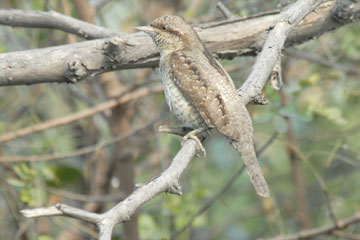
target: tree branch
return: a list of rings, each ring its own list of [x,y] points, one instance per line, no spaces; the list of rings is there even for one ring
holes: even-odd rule
[[[188,139],[172,161],[169,167],[157,177],[136,189],[136,190],[123,201],[119,203],[108,211],[102,214],[98,214],[92,213],[65,205],[59,204],[47,208],[27,209],[20,211],[24,216],[28,218],[46,216],[63,216],[75,218],[96,224],[100,230],[100,240],[110,240],[113,227],[118,223],[127,221],[134,212],[143,204],[159,194],[167,191],[174,186],[178,187],[178,182],[179,178],[196,153],[196,148],[197,146],[195,141],[191,139]]]
[[[98,151],[103,148],[107,147],[115,143],[126,139],[153,125],[162,118],[161,117],[157,119],[151,120],[143,125],[136,128],[128,132],[119,135],[109,140],[102,142],[98,144],[84,147],[68,153],[58,153],[48,154],[29,156],[0,156],[0,163],[30,162],[47,161],[68,158],[72,158]]]
[[[87,39],[93,39],[106,38],[118,36],[123,34],[115,31],[114,31],[73,18],[59,13],[54,11],[45,12],[39,11],[10,10],[9,10],[0,10],[0,24],[5,25],[16,27],[31,27],[55,29],[61,30],[68,33],[74,34],[82,38]]]
[[[335,231],[338,230],[343,230],[351,225],[356,224],[360,222],[360,212],[358,212],[352,216],[339,221],[337,225],[331,224],[325,225],[321,227],[305,230],[299,232],[295,234],[286,236],[280,236],[273,238],[267,238],[257,239],[260,240],[294,240],[307,239],[315,237],[322,235],[331,234]]]
[[[302,19],[316,8],[322,1],[304,0],[306,1],[297,1],[287,10],[281,13],[276,22],[270,26],[271,30],[265,43],[253,66],[251,73],[239,91],[239,95],[242,96],[244,102],[247,103],[252,102],[252,98],[262,94],[262,90],[272,71],[276,63],[281,58],[281,51],[285,43],[285,41],[290,32]]]
[[[144,87],[131,92],[127,93],[120,97],[115,99],[110,100],[90,108],[58,118],[27,127],[21,129],[6,133],[0,135],[0,143],[6,142],[14,139],[20,137],[48,129],[68,124],[78,120],[92,116],[100,112],[102,112],[135,99],[141,98],[150,94],[150,93],[161,92],[162,90],[162,86],[158,84],[150,87]]]
[[[124,69],[148,67],[158,67],[158,52],[150,38],[142,33],[124,35],[120,38],[114,38],[88,41],[79,43],[47,48],[0,54],[0,86],[43,83],[47,82],[74,83],[83,79],[103,72]],[[200,25],[195,27],[200,37],[211,52],[223,58],[231,58],[242,55],[255,55],[261,50],[269,28],[280,15],[273,13],[247,19],[235,18],[228,20]],[[292,46],[306,41],[324,33],[360,19],[360,3],[343,0],[329,0],[319,6],[316,11],[306,17],[287,37],[284,47]],[[288,25],[284,20],[289,16],[282,16],[281,24]],[[349,3],[345,8],[341,3]],[[288,19],[293,21],[293,17]]]

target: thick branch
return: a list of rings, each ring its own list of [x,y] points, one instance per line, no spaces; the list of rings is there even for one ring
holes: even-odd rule
[[[39,11],[10,10],[0,10],[0,24],[5,25],[16,27],[32,27],[56,29],[62,30],[62,31],[74,34],[82,38],[89,39],[94,39],[112,37],[119,36],[123,34],[117,32],[76,19],[59,13],[54,11],[45,12]]]
[[[122,38],[95,40],[79,43],[47,48],[0,54],[0,86],[43,83],[45,82],[74,83],[89,76],[112,70],[158,66],[158,53],[150,38],[142,33],[122,35]],[[274,13],[253,18],[245,19],[236,18],[219,22],[200,25],[195,28],[210,51],[224,58],[230,58],[242,55],[255,55],[262,47],[267,35],[267,30],[280,15]],[[360,2],[355,2],[340,0],[337,6],[335,0],[329,0],[319,6],[316,11],[309,15],[293,29],[286,39],[285,47],[296,45],[351,22],[358,21],[360,17]],[[345,7],[340,4],[344,2],[350,2]]]

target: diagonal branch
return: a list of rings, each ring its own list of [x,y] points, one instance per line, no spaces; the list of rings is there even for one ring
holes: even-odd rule
[[[27,127],[14,131],[6,133],[0,135],[0,143],[6,142],[14,139],[20,137],[24,136],[41,131],[52,128],[65,125],[79,120],[85,118],[92,116],[100,112],[103,112],[107,110],[136,99],[141,98],[150,94],[151,93],[162,92],[162,86],[158,84],[150,87],[144,87],[136,90],[132,92],[127,93],[122,96],[118,98],[107,101],[94,107],[90,108],[74,113],[58,118]]]
[[[124,200],[103,214],[98,214],[92,213],[65,205],[59,204],[47,208],[25,209],[20,212],[26,217],[57,216],[62,216],[71,217],[94,223],[97,225],[100,230],[100,240],[110,240],[112,231],[114,225],[118,223],[127,221],[134,212],[143,204],[159,194],[167,191],[173,187],[178,187],[178,182],[179,178],[196,153],[196,142],[191,139],[186,141],[181,149],[174,158],[168,168],[157,177],[136,189],[133,193]]]
[[[249,76],[241,88],[239,93],[242,97],[245,104],[252,102],[253,98],[262,94],[262,90],[272,71],[276,63],[281,57],[282,48],[283,48],[287,37],[291,31],[302,19],[316,8],[322,1],[306,0],[295,2],[289,9],[281,13],[279,17],[276,21],[270,28],[271,29],[262,49],[255,62],[252,68],[252,70]]]
[[[343,230],[348,227],[355,224],[360,223],[360,212],[358,212],[354,214],[354,215],[344,219],[340,220],[339,220],[337,225],[331,224],[325,225],[321,227],[305,230],[299,232],[295,234],[286,236],[279,236],[274,238],[258,239],[259,240],[293,240],[308,239],[323,235],[331,234],[337,230]]]
[[[0,24],[5,25],[16,27],[33,27],[43,28],[58,29],[68,33],[71,33],[85,39],[93,39],[113,37],[117,36],[121,36],[122,34],[118,32],[110,30],[106,28],[95,25],[64,15],[54,11],[45,12],[39,11],[10,10],[0,10]]]
[[[94,152],[111,145],[117,142],[124,140],[133,136],[146,129],[153,125],[162,118],[153,119],[147,122],[143,125],[136,128],[128,132],[119,135],[109,140],[102,142],[98,144],[84,147],[68,153],[58,153],[38,155],[28,156],[0,156],[0,163],[5,163],[5,162],[9,163],[22,162],[30,162],[47,161],[68,158],[72,158],[80,156]]]

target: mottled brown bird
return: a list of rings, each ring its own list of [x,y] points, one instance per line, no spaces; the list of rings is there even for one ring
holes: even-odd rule
[[[229,138],[233,146],[240,152],[252,182],[258,194],[265,197],[269,197],[269,190],[257,160],[253,144],[253,131],[252,122],[248,112],[237,93],[236,89],[232,80],[226,71],[220,64],[210,53],[203,44],[194,29],[177,16],[164,16],[154,20],[149,26],[138,27],[135,29],[148,33],[152,38],[160,52],[160,71],[166,99],[171,111],[175,114],[177,118],[196,131],[191,133],[198,133],[205,129],[214,128]]]

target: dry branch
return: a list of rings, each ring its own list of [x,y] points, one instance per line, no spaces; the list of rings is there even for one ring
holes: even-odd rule
[[[272,238],[260,239],[257,240],[293,240],[308,239],[323,235],[331,234],[337,230],[341,231],[350,226],[356,224],[360,222],[360,212],[358,212],[352,216],[337,222],[337,225],[331,224],[325,225],[321,227],[304,230],[292,235],[284,236],[280,236]]]
[[[143,33],[124,34],[121,38],[114,38],[88,41],[79,43],[47,48],[0,54],[0,86],[43,83],[47,82],[74,83],[91,75],[95,75],[103,72],[123,69],[149,67],[158,67],[158,53],[150,38]],[[242,55],[255,55],[260,51],[267,36],[268,29],[280,15],[273,13],[246,19],[238,18],[200,25],[195,28],[202,40],[211,52],[223,58],[231,58]],[[293,46],[350,23],[360,20],[360,2],[328,0],[319,6],[316,11],[310,14],[300,23],[291,32],[287,37],[284,47]]]
[[[71,217],[94,223],[100,228],[100,239],[111,239],[112,228],[113,228],[115,224],[122,222],[127,221],[134,212],[143,204],[162,192],[164,192],[173,187],[178,187],[178,181],[180,176],[196,153],[196,142],[191,139],[184,143],[182,148],[175,157],[168,168],[159,176],[138,188],[129,196],[123,201],[119,203],[108,211],[102,214],[96,214],[88,212],[65,205],[59,204],[46,208],[28,209],[20,211],[24,216],[29,217],[52,216],[64,216]]]
[[[16,27],[31,27],[56,29],[61,30],[65,32],[74,34],[85,39],[95,39],[113,37],[122,35],[121,33],[114,31],[73,18],[59,13],[54,11],[45,12],[39,11],[10,10],[9,10],[0,10],[0,24],[5,25]]]
[[[92,116],[100,112],[103,112],[107,110],[136,99],[141,98],[150,94],[162,91],[162,86],[158,84],[150,87],[144,87],[128,93],[118,98],[114,99],[108,101],[91,108],[64,116],[59,118],[37,124],[14,131],[6,133],[0,135],[0,143],[6,142],[14,139],[20,137],[48,129],[68,124],[79,120],[85,118]]]
[[[0,163],[5,163],[26,162],[30,162],[47,161],[60,159],[77,157],[83,155],[98,151],[103,148],[107,147],[115,143],[126,139],[153,125],[162,118],[157,118],[159,119],[152,120],[126,133],[121,134],[109,140],[100,143],[95,145],[84,147],[68,153],[58,153],[48,154],[29,156],[0,156]]]

